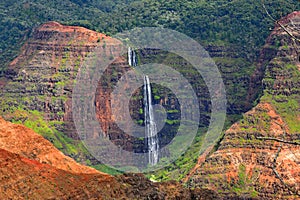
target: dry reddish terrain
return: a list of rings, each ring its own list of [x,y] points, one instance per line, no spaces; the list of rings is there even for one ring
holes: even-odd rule
[[[143,174],[127,174],[114,177],[97,171],[88,167],[78,164],[72,159],[64,155],[56,149],[52,144],[36,133],[22,125],[13,124],[0,118],[0,199],[166,199],[214,199],[218,196],[209,190],[204,190],[200,189],[190,190],[175,182],[156,183],[149,181]]]
[[[51,165],[56,167],[56,168],[72,172],[73,173],[87,173],[85,174],[101,173],[96,170],[79,164],[69,157],[66,156],[58,150],[48,141],[30,129],[27,128],[22,125],[13,124],[4,120],[0,116],[0,148],[19,155],[26,158],[34,160],[38,162]]]

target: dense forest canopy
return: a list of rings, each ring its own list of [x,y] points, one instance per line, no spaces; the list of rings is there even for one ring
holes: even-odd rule
[[[230,45],[242,50],[241,56],[255,59],[258,51],[273,26],[273,22],[267,17],[263,9],[261,1],[253,0],[241,0],[237,1],[229,0],[186,0],[180,1],[172,0],[168,1],[156,0],[69,0],[62,1],[56,0],[49,1],[45,0],[38,0],[34,1],[26,0],[21,1],[13,0],[5,0],[0,2],[0,71],[4,71],[6,65],[16,56],[23,41],[33,28],[47,21],[58,21],[65,24],[78,25],[109,34],[114,34],[121,31],[131,29],[135,27],[156,26],[161,26],[179,31],[188,35],[196,39],[203,44],[207,44]],[[291,12],[300,8],[299,2],[295,0],[269,0],[264,2],[271,13],[276,19]]]

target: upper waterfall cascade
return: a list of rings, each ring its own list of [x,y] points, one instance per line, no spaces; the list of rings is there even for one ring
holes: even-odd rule
[[[137,60],[135,52],[129,47],[128,48],[128,63],[129,65],[134,67],[137,66]]]
[[[144,120],[145,128],[145,134],[146,142],[148,150],[148,163],[153,166],[157,164],[159,159],[159,139],[157,133],[157,129],[154,117],[154,114],[152,102],[152,95],[150,81],[148,76],[144,74],[144,108],[145,122]],[[135,53],[129,46],[128,51],[128,64],[133,67],[137,66],[137,58]]]

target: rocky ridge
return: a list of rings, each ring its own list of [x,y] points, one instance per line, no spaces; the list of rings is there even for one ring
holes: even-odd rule
[[[300,37],[299,26],[300,28],[300,12],[294,12],[280,20],[267,40],[261,55],[261,61],[257,68],[253,81],[257,81],[254,85],[262,85],[263,94],[257,106],[250,111],[243,115],[243,119],[233,125],[230,129],[226,131],[223,139],[215,152],[208,156],[205,161],[196,171],[189,181],[190,187],[204,187],[212,189],[226,196],[233,196],[237,195],[244,198],[255,199],[299,199],[300,173],[300,147],[299,143],[300,137],[300,129],[299,125],[300,119],[300,95],[299,86],[300,82],[299,57],[299,42],[294,39]],[[283,25],[289,32],[288,34],[282,27]]]
[[[141,174],[127,174],[114,177],[97,171],[88,167],[78,164],[70,158],[65,156],[57,150],[54,146],[37,134],[22,125],[17,125],[7,122],[0,118],[0,198],[3,199],[150,199],[213,199],[217,197],[212,191],[199,189],[193,190],[188,189],[175,182],[157,183],[151,182]]]
[[[101,41],[105,40],[107,42],[101,47],[109,57],[110,49],[104,47],[117,45],[118,43],[105,35],[82,27],[72,26],[67,26],[54,22],[48,22],[33,30],[28,40],[22,48],[20,54],[10,65],[5,75],[7,81],[0,81],[0,87],[2,91],[0,95],[1,113],[3,117],[7,120],[22,124],[33,129],[44,137],[65,153],[79,160],[94,159],[89,156],[84,147],[77,141],[78,137],[75,128],[72,115],[72,91],[77,74],[85,58],[99,45]]]
[[[20,54],[9,66],[6,76],[9,79],[4,88],[5,100],[10,103],[10,107],[17,107],[21,105],[28,110],[37,110],[44,113],[44,119],[52,121],[63,121],[66,122],[57,129],[64,131],[70,137],[76,138],[74,127],[72,123],[72,118],[71,103],[70,99],[75,78],[82,62],[87,55],[95,48],[100,41],[108,38],[103,34],[80,27],[72,26],[65,26],[55,22],[49,22],[42,25],[33,31],[30,38],[22,48]]]
[[[4,120],[0,117],[0,149],[8,151],[12,153],[17,154],[25,158],[29,159],[34,160],[41,163],[55,166],[56,168],[74,173],[80,173],[91,174],[100,173],[100,172],[92,168],[81,165],[77,163],[71,158],[66,156],[61,152],[54,147],[49,141],[45,140],[42,136],[37,134],[30,129],[26,128],[22,125],[13,124]]]

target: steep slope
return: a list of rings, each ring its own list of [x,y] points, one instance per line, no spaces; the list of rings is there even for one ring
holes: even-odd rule
[[[50,141],[58,148],[68,155],[70,155],[79,160],[87,162],[88,158],[92,159],[80,142],[76,141],[78,137],[75,128],[72,117],[72,110],[71,99],[74,82],[78,71],[84,59],[98,44],[102,40],[108,37],[103,34],[81,27],[73,26],[64,26],[56,22],[48,22],[36,28],[24,46],[22,47],[20,55],[9,65],[6,75],[7,80],[0,82],[0,84],[3,89],[0,95],[1,112],[3,117],[7,120],[17,123],[23,124],[37,132]],[[107,39],[106,45],[116,45],[113,40]]]
[[[8,79],[3,85],[3,89],[0,95],[0,103],[1,107],[0,112],[5,119],[16,123],[23,124],[37,132],[50,141],[59,149],[76,160],[91,165],[99,164],[98,160],[94,159],[78,139],[78,137],[73,120],[72,111],[72,92],[76,77],[81,65],[87,56],[97,47],[105,52],[108,58],[119,51],[119,41],[105,35],[82,27],[74,26],[68,26],[55,22],[47,22],[34,30],[28,40],[22,48],[20,54],[14,61],[10,63],[6,76]],[[96,94],[97,117],[106,130],[107,124],[112,124],[112,117],[110,111],[110,104],[108,95],[111,90],[111,85],[108,85],[106,80],[102,85]],[[126,71],[129,67],[125,58],[118,58],[114,63],[117,67],[119,71],[118,76]],[[104,79],[115,78],[113,72],[109,70]],[[116,140],[121,137],[115,136],[110,137]]]
[[[83,174],[74,174],[68,171],[61,170],[48,164],[43,164],[37,161],[26,158],[2,149],[0,149],[0,199],[7,199],[11,198],[16,199],[66,199],[71,196],[76,197],[76,199],[90,197],[93,193],[96,194],[96,191],[88,191],[85,184],[91,182],[94,178],[98,181],[97,185],[104,191],[98,196],[104,198],[109,198],[113,195],[109,184],[114,184],[113,190],[121,186],[113,180],[115,179],[107,175]]]
[[[300,38],[300,12],[294,12],[280,20],[267,40],[267,42],[262,51],[261,62],[257,69],[256,76],[256,85],[262,84],[264,93],[258,105],[244,115],[242,120],[235,124],[225,133],[224,138],[220,144],[217,151],[211,154],[206,160],[196,171],[189,181],[190,187],[206,187],[218,191],[224,195],[229,195],[233,196],[238,195],[243,198],[276,199],[299,199],[300,183],[300,117],[300,95],[299,42],[294,38]],[[284,29],[289,30],[289,35]]]
[[[121,187],[113,177],[99,172],[91,168],[78,164],[72,159],[64,155],[59,151],[48,141],[28,128],[21,125],[15,125],[0,118],[0,161],[1,165],[0,182],[0,199],[15,198],[40,199],[50,198],[61,198],[65,199],[69,196],[75,196],[77,192],[78,197],[87,197],[96,191],[89,191],[84,189],[89,182],[94,179],[98,181],[97,185],[103,189],[102,197],[105,198],[106,195],[108,199],[112,195],[110,191],[110,183],[114,183],[115,188]]]
[[[37,134],[31,130],[27,128],[22,125],[17,125],[7,122],[0,117],[0,149],[6,150],[32,160],[35,160],[41,163],[48,164],[60,169],[74,173],[83,173],[90,174],[101,173],[96,170],[79,164],[69,157],[66,156],[54,147],[50,142],[46,140],[41,136]]]
[[[190,199],[194,198],[201,199],[213,199],[217,197],[213,191],[199,189],[193,190],[186,189],[177,182],[153,183],[141,174],[134,174],[120,175],[116,177],[101,173],[88,167],[80,165],[62,154],[47,141],[31,130],[21,125],[16,125],[0,119],[0,199],[150,199],[185,199]]]

